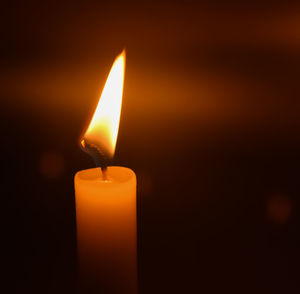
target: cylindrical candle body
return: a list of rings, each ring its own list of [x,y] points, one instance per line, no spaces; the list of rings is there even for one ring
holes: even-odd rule
[[[79,280],[82,282],[85,293],[88,289],[90,294],[93,290],[103,293],[137,293],[137,248],[136,215],[136,177],[133,171],[127,168],[121,167],[108,167],[107,172],[107,181],[103,180],[101,169],[97,168],[80,171],[75,175],[75,188],[76,210]]]

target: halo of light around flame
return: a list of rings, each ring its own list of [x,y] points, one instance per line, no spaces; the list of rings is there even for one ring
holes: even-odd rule
[[[99,101],[91,121],[84,135],[83,139],[92,144],[97,146],[103,153],[109,157],[113,157],[115,150],[118,132],[121,109],[123,89],[125,68],[125,61],[126,55],[124,50],[115,60],[109,74],[107,79]]]

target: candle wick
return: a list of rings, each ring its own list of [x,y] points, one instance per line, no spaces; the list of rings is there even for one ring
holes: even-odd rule
[[[103,181],[107,181],[108,180],[107,175],[107,167],[105,166],[103,167],[102,165],[101,169],[102,175],[102,179]]]
[[[81,148],[93,158],[97,168],[98,166],[101,170],[101,175],[102,181],[108,182],[107,167],[109,159],[107,155],[102,151],[100,147],[92,143],[88,142],[84,139],[81,142]]]

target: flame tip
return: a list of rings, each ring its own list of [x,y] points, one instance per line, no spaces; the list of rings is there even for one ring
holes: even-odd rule
[[[122,59],[122,60],[124,63],[125,65],[126,55],[126,49],[124,48],[117,56],[115,59],[115,61],[120,60],[118,59]]]

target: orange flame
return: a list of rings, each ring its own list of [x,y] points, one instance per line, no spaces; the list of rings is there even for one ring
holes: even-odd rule
[[[121,109],[123,89],[125,68],[125,62],[126,54],[124,49],[123,52],[115,59],[107,79],[99,101],[93,116],[81,143],[84,148],[85,144],[85,141],[96,146],[108,157],[112,158],[114,154],[117,139]]]

